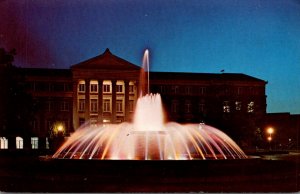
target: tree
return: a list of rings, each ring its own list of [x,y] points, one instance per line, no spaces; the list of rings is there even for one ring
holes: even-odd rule
[[[4,49],[0,47],[0,136],[26,136],[30,130],[30,123],[32,116],[31,107],[32,101],[30,95],[26,93],[24,81],[21,72],[19,68],[15,67],[12,63],[14,59],[14,56],[16,53],[15,49],[8,52]]]

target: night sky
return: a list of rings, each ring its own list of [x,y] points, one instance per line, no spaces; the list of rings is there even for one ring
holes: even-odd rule
[[[224,69],[226,73],[244,73],[268,81],[267,88],[267,112],[283,112],[300,113],[300,51],[300,0],[171,0],[30,0],[0,0],[0,46],[9,49],[16,48],[17,53],[14,65],[24,67],[68,68],[72,65],[103,53],[109,47],[112,53],[140,66],[144,49],[149,47],[151,71],[170,71],[219,73]]]

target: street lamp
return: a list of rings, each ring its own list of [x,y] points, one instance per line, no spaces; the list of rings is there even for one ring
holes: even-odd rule
[[[269,148],[271,151],[271,147],[272,135],[274,133],[274,129],[271,127],[270,126],[267,130],[268,135],[269,135],[267,139],[269,143]]]
[[[270,136],[274,133],[274,129],[271,127],[270,126],[267,130],[267,132]]]

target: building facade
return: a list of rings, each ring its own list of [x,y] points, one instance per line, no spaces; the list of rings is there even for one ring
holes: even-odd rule
[[[26,91],[31,95],[36,108],[31,123],[34,136],[31,140],[31,148],[37,140],[38,147],[47,147],[48,138],[60,132],[65,136],[69,136],[72,132],[86,122],[95,123],[120,123],[126,121],[131,121],[140,90],[140,74],[141,68],[113,54],[107,48],[105,52],[95,57],[74,65],[69,69],[39,69],[21,68],[20,71],[24,78],[26,85]],[[221,74],[196,73],[150,72],[150,92],[161,94],[167,120],[183,123],[194,122],[203,122],[219,128],[235,138],[238,141],[243,139],[245,135],[254,133],[255,129],[261,127],[266,113],[266,98],[265,89],[267,82],[244,74],[219,73]],[[7,147],[5,141],[1,140],[2,147]]]

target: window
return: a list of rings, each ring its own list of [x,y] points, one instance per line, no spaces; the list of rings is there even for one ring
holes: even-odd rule
[[[79,81],[78,88],[78,92],[85,92],[85,81],[81,80],[83,81]]]
[[[185,87],[185,94],[186,94],[190,95],[192,90],[192,88],[190,87]]]
[[[179,86],[173,86],[172,85],[171,90],[173,94],[178,94],[179,92]]]
[[[49,91],[50,87],[49,89],[49,83],[43,82],[37,82],[35,85],[35,90],[38,91],[42,91],[40,92],[45,91]]]
[[[36,119],[35,118],[32,122],[32,126],[33,130],[39,129],[38,128],[38,123]]]
[[[252,101],[248,103],[247,110],[248,113],[253,113],[254,111],[254,102]]]
[[[123,93],[123,85],[116,85],[116,92],[119,93]]]
[[[79,99],[78,111],[85,111],[85,99]]]
[[[103,102],[103,112],[111,112],[110,103],[110,99],[104,99]]]
[[[38,149],[38,137],[31,137],[31,145],[32,149]]]
[[[69,111],[69,102],[65,101],[62,101],[61,103],[60,110],[63,111]]]
[[[90,82],[90,92],[93,93],[98,93],[98,81],[93,80],[91,81]]]
[[[79,118],[79,126],[83,125],[85,123],[85,119],[83,118]]]
[[[46,103],[46,107],[45,107],[48,112],[50,112],[52,108],[52,102],[51,101],[47,101]]]
[[[243,88],[242,87],[238,87],[237,89],[237,93],[238,95],[242,95],[243,93]]]
[[[166,86],[160,86],[160,93],[162,94],[166,93]]]
[[[103,93],[111,93],[112,89],[111,86],[112,88],[112,82],[109,80],[104,80],[103,83],[103,88],[102,86],[103,90]]]
[[[91,84],[90,88],[90,92],[93,93],[97,93],[98,91],[98,85],[96,84]]]
[[[187,101],[185,104],[185,113],[191,113],[191,109],[192,107],[191,102]]]
[[[199,113],[203,113],[204,112],[205,104],[201,103],[200,102],[198,109],[199,107]]]
[[[129,85],[129,93],[134,93],[134,85]]]
[[[116,111],[119,112],[123,112],[123,105],[122,100],[116,100]]]
[[[179,104],[177,100],[173,100],[171,106],[171,112],[173,113],[177,113],[179,110]]]
[[[45,147],[46,149],[50,149],[50,146],[48,137],[46,137]]]
[[[242,103],[240,101],[236,101],[235,104],[235,108],[238,112],[239,111],[242,109]]]
[[[130,100],[129,103],[129,112],[133,112],[134,110],[134,100]]]
[[[72,84],[68,83],[65,83],[64,86],[64,91],[68,91],[66,92],[71,91],[72,91]]]
[[[98,99],[91,99],[90,104],[90,111],[93,112],[98,112]]]
[[[200,87],[199,89],[199,93],[200,95],[204,95],[206,92],[206,87]]]
[[[8,139],[4,137],[0,137],[0,149],[8,149]]]
[[[110,87],[110,85],[106,84],[104,85],[103,86],[103,92],[106,93],[110,93],[111,92]]]
[[[63,91],[64,91],[64,83],[52,83],[50,86],[51,90],[54,91],[58,92]]]
[[[223,112],[225,113],[229,113],[230,111],[230,106],[229,101],[224,101],[223,104]]]
[[[19,137],[16,137],[16,149],[23,149],[23,138]]]

